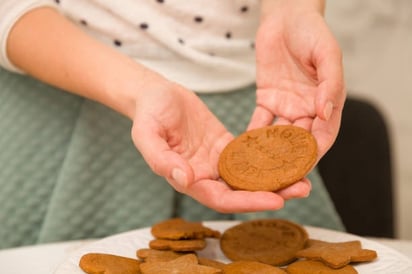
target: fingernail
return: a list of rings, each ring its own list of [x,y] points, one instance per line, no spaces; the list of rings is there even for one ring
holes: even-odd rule
[[[172,171],[172,179],[176,181],[176,183],[183,187],[186,187],[187,185],[187,179],[186,175],[184,171],[178,168],[174,168]]]
[[[328,101],[325,106],[324,110],[324,114],[325,120],[329,120],[332,114],[333,109],[333,105],[332,102]]]
[[[306,184],[307,189],[306,192],[307,190],[305,197],[309,197],[310,194],[312,189],[312,184],[310,180],[309,179],[305,179],[304,181]]]

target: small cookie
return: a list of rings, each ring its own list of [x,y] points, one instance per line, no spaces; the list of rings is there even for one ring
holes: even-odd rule
[[[221,249],[226,256],[233,261],[245,260],[252,261],[256,261],[272,265],[279,266],[292,262],[296,259],[295,253],[304,247],[308,238],[306,230],[301,226],[295,223],[286,220],[276,219],[262,219],[243,222],[230,228],[225,230],[220,240],[220,245]]]
[[[151,229],[152,235],[156,238],[173,240],[190,239],[203,239],[209,237],[217,238],[220,237],[220,232],[212,229],[205,226],[200,222],[195,222],[187,221],[181,218],[174,218],[172,219],[166,220],[153,225]]]
[[[356,274],[358,273],[356,269],[352,266],[351,265],[347,265],[341,268],[336,269],[328,267],[328,266],[323,263],[319,261],[305,260],[301,260],[303,261],[298,261],[291,264],[286,268],[288,274],[311,274],[315,273],[322,274]]]
[[[223,271],[223,268],[226,264],[222,262],[215,260],[203,257],[198,257],[198,261],[200,265],[203,265],[213,267],[218,269],[222,269]]]
[[[317,144],[315,139],[311,133],[302,128],[290,125],[274,125],[248,131],[240,135],[229,143],[224,149],[220,156],[218,165],[220,176],[234,189],[253,191],[275,191],[286,187],[298,181],[308,174],[316,162],[317,158]]]
[[[82,256],[79,263],[80,268],[85,272],[89,274],[136,274],[140,273],[140,266],[141,262],[135,259],[114,255],[110,254],[96,253],[89,253]]]
[[[153,249],[162,250],[170,250],[182,252],[201,250],[205,248],[206,246],[206,241],[203,239],[176,240],[158,239],[154,239],[149,242],[149,247]]]
[[[145,262],[140,265],[141,272],[144,274],[168,274],[172,273],[177,274],[215,274],[222,273],[222,270],[207,266],[199,265],[196,255],[192,254],[189,254],[167,262]]]
[[[312,260],[318,260],[323,262],[327,265],[333,268],[340,268],[352,262],[366,262],[371,261],[377,258],[377,254],[376,251],[367,249],[362,249],[361,242],[357,240],[353,241],[343,242],[328,242],[317,240],[310,239],[305,249],[299,251],[296,255],[300,258],[304,258]]]
[[[169,261],[175,259],[184,255],[190,254],[193,252],[177,252],[169,250],[158,250],[147,248],[141,248],[143,249],[138,249],[136,252],[136,256],[143,261],[147,262],[156,261],[154,262],[162,261],[160,262]]]
[[[288,273],[286,272],[280,268],[270,265],[254,261],[236,261],[225,265],[223,269],[225,274],[263,274],[261,273],[270,274],[284,274]]]

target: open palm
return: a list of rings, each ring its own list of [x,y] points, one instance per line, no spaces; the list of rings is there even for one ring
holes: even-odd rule
[[[319,158],[323,156],[332,145],[337,135],[339,129],[342,110],[345,98],[342,67],[341,53],[337,43],[327,27],[321,14],[313,13],[308,15],[294,17],[290,14],[275,16],[267,16],[260,26],[256,40],[257,76],[257,106],[248,128],[256,128],[274,123],[281,124],[291,124],[302,127],[312,132],[318,143]]]
[[[132,137],[136,146],[154,172],[166,178],[171,185],[178,191],[188,195],[209,207],[221,212],[240,212],[278,209],[283,206],[283,198],[272,192],[253,192],[232,190],[228,185],[220,180],[217,168],[219,155],[226,145],[233,137],[195,94],[175,84],[155,85],[151,84],[137,101],[136,112],[133,122]],[[159,81],[149,81],[153,83],[159,83]]]
[[[248,127],[250,129],[256,128],[272,124],[290,124],[304,128],[311,132],[316,138],[318,145],[318,160],[327,152],[334,142],[339,130],[343,106],[346,94],[344,87],[341,52],[337,43],[327,27],[323,17],[319,12],[302,13],[284,12],[270,13],[262,19],[256,38],[257,86],[257,91],[256,107]],[[305,178],[295,184],[277,193],[284,197],[304,197],[308,195],[309,180]]]

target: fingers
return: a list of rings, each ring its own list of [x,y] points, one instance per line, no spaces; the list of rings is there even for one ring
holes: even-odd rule
[[[317,52],[316,67],[317,67],[319,84],[319,92],[316,101],[316,112],[319,117],[324,120],[329,120],[334,111],[341,111],[346,96],[344,82],[342,59],[342,54],[338,45],[334,38],[330,35],[325,46]]]
[[[311,187],[311,182],[306,178],[305,178],[300,181],[292,185],[277,192],[277,194],[281,196],[283,199],[287,200],[297,198],[304,198],[309,196],[312,186]]]
[[[233,190],[223,182],[210,180],[201,180],[196,182],[187,189],[185,193],[205,205],[221,213],[234,213],[255,212],[269,210],[278,210],[284,207],[285,200],[308,197],[311,190],[311,182],[306,178],[290,186],[275,193],[271,192],[259,191],[254,192],[237,190]]]
[[[317,116],[326,121],[330,120],[332,116],[336,113],[340,113],[342,111],[344,102],[346,97],[346,92],[342,84],[336,83],[332,83],[329,81],[325,81],[320,83],[318,96],[316,98],[316,110]]]
[[[324,44],[326,44],[318,55],[316,60],[319,82],[318,87],[319,91],[316,97],[315,102],[317,116],[314,120],[312,128],[312,132],[318,141],[318,148],[321,157],[330,149],[339,131],[341,117],[346,95],[344,81],[342,59],[342,55],[338,45],[332,36],[330,35],[325,40]]]
[[[247,130],[255,129],[258,128],[272,124],[274,117],[272,113],[270,111],[265,108],[261,106],[257,106],[254,111],[252,115],[251,119],[247,128]]]
[[[190,183],[194,181],[194,172],[186,160],[176,152],[171,149],[165,140],[161,137],[162,135],[159,131],[154,129],[149,126],[145,126],[145,130],[141,130],[137,128],[136,124],[134,124],[132,130],[132,138],[135,145],[141,153],[143,157],[153,171],[157,174],[168,179],[171,184],[177,191],[184,192]]]
[[[268,210],[278,210],[284,206],[284,199],[278,194],[271,192],[251,192],[247,191],[233,190],[227,186],[224,182],[209,180],[199,180],[189,187],[186,193],[201,203],[221,213],[231,213],[254,212]]]
[[[276,124],[291,124],[305,117],[314,117],[316,113],[313,104],[313,100],[309,94],[313,94],[315,89],[316,88],[304,87],[302,85],[302,89],[298,92],[293,92],[289,90],[269,89],[261,89],[257,91],[257,105],[248,126],[248,130],[265,126],[270,125],[276,120]]]
[[[133,127],[131,135],[140,137],[133,139],[137,148],[141,151],[142,155],[155,173],[166,178],[171,185],[178,191],[190,196],[206,206],[223,213],[255,212],[269,210],[277,210],[282,208],[286,199],[306,197],[310,190],[310,183],[305,180],[294,185],[277,193],[260,191],[254,192],[233,190],[225,182],[208,179],[201,179],[195,180],[193,170],[185,160],[177,153],[171,150],[166,142],[160,137],[163,135],[147,126],[143,134]]]
[[[335,110],[328,121],[323,120],[319,118],[315,118],[312,125],[312,133],[316,139],[318,144],[318,158],[321,158],[330,148],[333,144],[338,134],[340,126],[341,115],[341,111]]]

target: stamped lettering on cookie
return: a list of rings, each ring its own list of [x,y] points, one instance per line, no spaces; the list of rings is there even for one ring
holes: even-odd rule
[[[221,154],[219,161],[219,171],[220,175],[232,188],[245,190],[256,191],[260,190],[269,191],[275,191],[283,188],[303,178],[311,169],[315,163],[317,158],[317,144],[315,139],[311,133],[302,128],[290,125],[274,125],[245,132],[230,142],[225,148]]]

